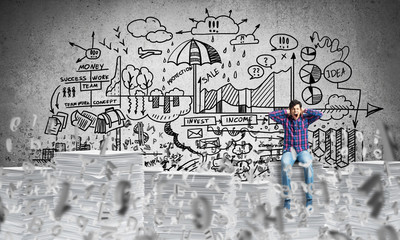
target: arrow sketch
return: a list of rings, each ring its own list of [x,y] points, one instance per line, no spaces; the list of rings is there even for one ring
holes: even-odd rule
[[[90,60],[94,60],[99,58],[101,54],[101,53],[100,49],[94,48],[94,38],[95,34],[93,30],[91,37],[91,48],[88,49],[84,48],[81,46],[72,42],[69,42],[69,44],[73,47],[77,47],[85,51],[85,56],[82,57],[77,59],[76,63],[78,63],[82,61],[82,60],[86,58]],[[102,44],[101,41],[100,44]],[[105,43],[105,38],[104,41]]]
[[[315,110],[319,110],[325,113],[321,121],[339,120],[346,116],[351,112],[356,112],[356,116],[354,120],[353,119],[354,128],[356,128],[358,122],[358,118],[357,113],[360,111],[365,111],[367,117],[383,109],[383,108],[368,103],[366,109],[359,108],[359,102],[356,108],[349,99],[348,101],[344,95],[340,96],[336,94],[330,96],[327,103],[324,108],[314,108]]]
[[[59,85],[54,91],[51,97],[50,106],[50,112],[54,114],[53,101],[54,96],[57,90],[61,85]],[[57,108],[59,107],[57,106],[56,106]],[[56,105],[58,105],[57,103]],[[58,97],[57,98],[58,100]]]
[[[197,24],[190,30],[183,30],[176,32],[177,34],[190,33],[194,35],[206,35],[229,34],[238,34],[240,27],[238,26],[247,21],[247,19],[243,19],[237,24],[233,18],[232,20],[231,16],[232,10],[229,11],[229,15],[222,15],[215,17],[210,15],[208,9],[206,9],[205,12],[207,16],[204,20],[196,20],[193,18],[189,18],[190,21]]]
[[[254,44],[258,44],[259,42],[259,40],[255,38],[254,34],[256,31],[260,26],[260,24],[258,24],[255,28],[255,30],[250,34],[241,34],[237,36],[233,39],[230,42],[231,45],[241,45]]]
[[[321,38],[319,38],[319,36],[318,32],[315,31],[310,37],[311,40],[314,44],[314,40],[316,40],[315,47],[315,48],[319,47],[322,48],[326,46],[326,47],[330,48],[331,53],[336,52],[341,52],[341,56],[340,60],[343,61],[345,61],[349,54],[350,50],[348,46],[345,46],[341,48],[339,48],[339,45],[340,43],[338,39],[331,40],[329,37],[325,36]]]

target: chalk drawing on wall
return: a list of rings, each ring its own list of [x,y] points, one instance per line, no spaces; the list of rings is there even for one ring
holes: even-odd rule
[[[200,111],[203,113],[211,112],[216,113],[229,113],[227,112],[238,113],[255,112],[260,111],[264,112],[266,111],[260,108],[271,108],[275,107],[275,85],[276,83],[275,78],[281,74],[290,73],[292,68],[287,68],[289,69],[271,73],[259,86],[252,89],[246,88],[238,90],[230,83],[223,86],[216,90],[212,90],[202,89],[200,97],[201,106]],[[257,65],[255,65],[254,69],[263,69]],[[252,76],[257,76],[257,73],[250,72]],[[252,67],[248,68],[252,70]]]
[[[263,68],[262,68],[258,65],[252,65],[250,66],[249,66],[247,71],[250,76],[250,80],[255,79],[257,79],[263,77],[264,73],[265,73]]]
[[[197,80],[197,65],[221,63],[221,59],[219,53],[212,47],[206,43],[194,39],[190,39],[180,44],[171,54],[168,59],[168,61],[176,64],[177,65],[184,63],[188,64],[192,67],[193,75],[193,113],[199,113],[202,108],[202,103],[200,99],[201,89],[201,81]]]
[[[321,79],[322,72],[320,67],[314,64],[310,64],[308,60],[308,63],[302,66],[299,72],[300,79],[305,83],[310,85],[303,89],[301,96],[304,102],[309,105],[316,105],[322,101],[323,95],[321,89],[313,85]],[[314,59],[315,55],[310,48],[305,47],[301,51],[301,57],[304,61],[304,57],[309,60]]]
[[[192,150],[197,151],[201,158],[200,162],[206,164],[211,163],[211,166],[206,166],[216,171],[225,171],[235,172],[235,176],[245,181],[249,178],[249,174],[254,178],[259,177],[267,172],[266,159],[273,160],[279,159],[283,140],[282,136],[278,136],[283,132],[278,131],[279,127],[261,115],[253,114],[244,114],[240,115],[234,114],[230,115],[210,116],[184,117],[182,126],[178,123],[172,124],[176,127],[187,129],[189,134],[185,136],[176,133],[176,141],[182,146],[191,146]],[[263,156],[261,160],[256,160],[250,155],[257,153],[257,159],[261,155]],[[224,160],[222,165],[221,155],[226,156],[231,156],[228,160]],[[254,145],[254,141],[260,140],[263,143],[259,145]],[[264,128],[266,123],[270,128]],[[263,126],[259,126],[262,122]]]
[[[346,63],[342,61],[335,61],[330,64],[324,68],[323,75],[325,79],[332,83],[337,84],[342,83],[347,81],[351,78],[352,72],[352,70],[350,66]]]
[[[300,78],[304,83],[308,84],[312,84],[316,83],[321,79],[322,73],[321,69],[316,65],[312,64],[305,64],[300,70],[299,74]]]
[[[315,105],[321,102],[323,95],[321,89],[317,87],[313,86],[309,86],[302,90],[302,98],[305,103],[309,105]]]
[[[195,20],[194,18],[190,18],[191,21],[197,24],[190,30],[186,31],[182,30],[175,33],[177,34],[190,33],[193,35],[206,35],[229,34],[237,34],[239,31],[241,23],[247,22],[247,19],[243,19],[237,24],[233,18],[231,18],[232,10],[229,11],[229,15],[222,15],[215,17],[210,15],[208,9],[206,8],[205,12],[207,16],[204,20]]]
[[[311,42],[315,44],[315,49],[316,48],[321,48],[326,47],[330,48],[330,51],[333,52],[340,52],[341,54],[340,60],[344,62],[347,58],[350,52],[350,50],[348,46],[339,47],[340,43],[338,39],[331,40],[329,37],[325,36],[321,38],[319,36],[318,32],[314,31],[312,35],[310,36]]]
[[[323,121],[336,120],[340,120],[344,117],[348,115],[350,111],[356,110],[355,107],[350,100],[347,99],[346,96],[342,95],[340,96],[336,94],[334,94],[329,97],[328,102],[329,103],[325,104],[325,108],[320,110],[324,113],[323,118],[319,119]]]
[[[350,65],[345,62],[349,54],[350,50],[348,46],[339,47],[340,43],[338,39],[330,40],[332,39],[326,36],[319,38],[318,32],[312,32],[314,33],[310,36],[311,42],[315,43],[313,47],[309,46],[302,48],[300,55],[302,60],[308,62],[300,70],[299,74],[301,79],[304,83],[309,84],[302,92],[302,99],[309,105],[317,105],[323,98],[322,90],[318,87],[312,86],[323,78],[335,86],[342,94],[333,93],[327,96],[329,96],[324,108],[315,108],[325,113],[322,119],[323,121],[336,120],[340,120],[345,116],[349,115],[349,112],[353,112],[356,114],[351,115],[352,119],[353,127],[357,127],[359,111],[367,111],[367,116],[378,111],[384,109],[367,103],[367,109],[360,108],[362,94],[362,90],[359,88],[342,87],[341,84],[350,80],[352,75],[352,69]],[[335,54],[340,59],[334,59],[327,57],[325,59],[317,58],[319,49],[325,49],[331,54]],[[345,92],[356,92],[352,97],[357,97],[356,99],[350,100],[346,96]],[[320,64],[326,65],[321,72]],[[312,60],[317,62],[311,64]],[[353,107],[353,102],[355,103]]]
[[[383,110],[383,108],[367,103],[367,108],[358,108],[358,109],[353,105],[351,101],[346,98],[346,97],[347,96],[334,94],[329,97],[328,102],[325,106],[324,108],[317,108],[317,110],[321,110],[324,114],[322,118],[319,120],[323,121],[336,120],[341,120],[351,112],[359,111],[366,112],[366,117],[367,117],[379,111]]]
[[[54,107],[55,105],[56,109],[59,109],[59,98],[60,92],[57,91],[59,87],[62,85],[58,85],[53,92],[51,97],[50,100],[50,111],[53,115],[54,114],[53,101],[54,103]],[[54,96],[56,96],[55,100],[54,101]],[[57,96],[56,93],[56,91],[57,92]]]
[[[115,98],[104,98],[103,94],[103,88],[104,84],[110,81],[109,75],[103,72],[109,69],[104,67],[104,63],[98,62],[97,63],[85,64],[80,64],[76,72],[82,74],[78,77],[74,77],[60,80],[66,84],[78,85],[77,89],[79,89],[76,94],[77,96],[79,93],[79,99],[72,101],[66,102],[64,103],[66,108],[78,108],[87,107],[91,108],[95,107],[116,106],[120,106],[120,100]],[[84,73],[89,73],[89,78],[88,76]],[[89,99],[85,98],[89,95]],[[89,94],[85,93],[89,91]],[[96,94],[94,95],[94,91]],[[89,79],[89,81],[86,80]]]
[[[124,120],[126,119],[124,115],[121,110],[112,108],[109,108],[105,109],[105,111],[97,116],[97,119],[94,131],[96,133],[104,134],[116,129],[123,127],[124,127]]]
[[[257,40],[254,34],[260,26],[260,24],[258,24],[255,28],[253,32],[250,34],[241,34],[237,36],[233,39],[230,42],[231,45],[243,45],[254,44],[258,44],[259,42],[258,38]]]
[[[260,67],[268,68],[272,69],[272,67],[276,62],[276,61],[275,57],[269,54],[260,54],[256,59],[256,63],[257,61],[258,65],[252,65],[248,67],[247,71],[250,76],[250,80],[255,79],[257,79],[263,77],[265,72],[263,68]]]
[[[111,40],[110,39],[108,43],[105,37],[103,40],[98,42],[103,46],[106,47],[107,50],[112,51],[118,53],[122,52],[121,53],[125,52],[125,54],[128,54],[128,47],[126,47],[125,39],[122,38],[120,28],[119,25],[117,28],[113,28],[113,31],[117,33],[115,34],[114,34],[113,38],[116,38],[116,42]],[[120,52],[120,48],[121,46],[122,50]],[[114,46],[113,44],[114,42]]]
[[[56,135],[64,129],[66,128],[68,120],[68,114],[64,112],[57,112],[57,114],[53,115],[50,117],[48,119],[45,130],[45,134],[54,135]]]
[[[105,37],[103,40],[99,42],[99,43],[105,47],[106,47],[107,50],[116,52],[117,53],[123,53],[128,54],[128,48],[126,44],[125,40],[121,35],[120,26],[116,27],[118,28],[113,28],[113,30],[115,33],[113,37],[114,38],[116,38],[116,42],[113,42],[111,39],[108,43]],[[122,49],[122,51],[120,51],[120,46]],[[112,44],[112,43],[114,43],[114,48]]]
[[[276,63],[276,61],[275,57],[269,54],[261,54],[263,55],[259,55],[256,60],[259,65],[264,67],[267,68],[271,68],[272,70],[272,66]]]
[[[113,78],[110,80],[110,84],[107,86],[106,91],[106,96],[117,96],[121,95],[121,89],[120,85],[121,79],[121,56],[118,56],[116,60],[116,65]]]
[[[187,137],[188,139],[201,138],[203,137],[203,129],[201,128],[189,128],[191,129],[187,129]]]
[[[143,122],[140,121],[135,125],[133,129],[133,133],[137,135],[138,137],[138,139],[134,141],[140,145],[138,146],[143,146],[147,143],[149,139],[149,135],[144,131],[144,126]]]
[[[270,44],[273,48],[272,51],[280,50],[283,51],[289,51],[297,48],[298,44],[298,41],[292,36],[288,34],[282,33],[281,33],[273,35],[270,39]]]
[[[77,47],[85,51],[85,56],[82,57],[77,59],[76,63],[78,63],[82,61],[83,59],[94,60],[98,59],[101,55],[101,50],[97,48],[94,47],[94,40],[95,34],[93,30],[91,37],[92,39],[91,44],[91,48],[87,49],[75,43],[71,42],[68,43],[73,47]]]
[[[301,51],[300,56],[303,61],[309,62],[313,61],[316,57],[316,50],[312,47],[303,47]]]
[[[98,120],[97,115],[96,115],[93,113],[85,110],[81,112],[80,112],[77,110],[75,110],[71,115],[71,124],[72,126],[76,126],[81,130],[86,131],[90,126],[90,128],[94,128],[97,121]]]
[[[173,137],[173,142],[175,146],[183,150],[187,150],[192,153],[197,155],[201,155],[200,152],[193,150],[191,146],[186,146],[186,145],[181,143],[178,139],[178,134],[171,128],[171,124],[168,122],[169,123],[165,123],[164,128],[164,132],[168,135]]]
[[[122,48],[126,55],[127,53],[128,55],[128,47],[125,48],[126,44],[125,43],[125,38],[124,40],[121,36],[121,31],[119,31],[119,27],[120,28],[118,25],[117,29],[112,29],[116,32],[115,37],[119,38],[118,39],[118,44],[123,46],[122,47]],[[115,50],[118,54],[119,52],[119,48],[114,48],[114,52]]]
[[[63,96],[61,97],[66,98],[72,98],[76,97],[76,91],[75,87],[63,87],[62,93],[63,91]],[[56,103],[57,101],[58,103],[58,99],[60,92],[59,94],[58,92],[57,97]],[[55,104],[58,105],[57,103]]]
[[[312,151],[317,157],[321,157],[325,162],[336,167],[343,168],[347,166],[352,162],[359,161],[363,161],[364,157],[362,153],[364,146],[363,140],[360,141],[356,136],[358,130],[354,129],[346,129],[342,128],[336,129],[331,128],[326,130],[318,129],[314,131],[308,131],[312,133],[312,140],[311,147]]]
[[[357,112],[365,111],[369,115],[383,109],[368,103],[366,110],[360,107],[361,89],[342,88],[341,84],[351,79],[352,71],[349,63],[345,62],[348,47],[340,48],[337,40],[332,41],[327,37],[319,38],[315,31],[312,35],[313,45],[304,47],[300,50],[298,46],[304,46],[290,33],[272,33],[269,39],[256,38],[256,33],[261,30],[259,23],[251,34],[238,34],[247,18],[237,23],[231,16],[232,11],[227,15],[211,16],[206,8],[206,17],[202,20],[189,19],[195,24],[190,31],[180,31],[176,34],[190,33],[199,37],[186,40],[174,46],[173,36],[157,17],[138,18],[126,24],[113,28],[111,35],[101,41],[102,58],[87,57],[90,63],[80,63],[76,76],[62,78],[61,83],[53,92],[50,102],[52,115],[49,119],[46,134],[57,138],[40,159],[46,159],[57,149],[96,149],[100,140],[103,145],[109,137],[112,150],[136,150],[153,159],[146,159],[145,166],[161,165],[164,170],[208,171],[209,170],[234,173],[237,178],[244,181],[263,176],[269,171],[268,163],[278,161],[282,153],[283,131],[281,126],[269,119],[268,111],[287,108],[288,101],[301,98],[305,106],[324,112],[324,121],[358,121]],[[344,167],[361,158],[357,157],[362,143],[354,142],[354,134],[360,131],[355,129],[338,130],[332,126],[326,129],[317,123],[313,127],[310,138],[313,151],[318,160],[336,167]],[[67,134],[65,122],[83,134],[96,134],[91,138],[73,136],[73,147],[59,143]],[[134,39],[138,51],[129,53],[135,58],[122,58],[123,53],[128,54],[128,46]],[[269,45],[273,48],[254,53],[256,43]],[[105,65],[101,60],[107,53],[116,64]],[[160,61],[163,67],[155,68],[146,61]],[[236,53],[235,45],[248,45]],[[233,46],[233,50],[227,53],[228,43]],[[256,57],[252,63],[246,57]],[[108,66],[114,74],[107,74]],[[341,152],[344,147],[348,147],[348,152]],[[325,58],[332,50],[335,54]],[[325,141],[330,141],[331,146],[327,147]],[[211,38],[211,43],[206,43],[206,38]],[[60,106],[69,111],[59,111]],[[296,62],[296,54],[302,59]],[[125,28],[128,38],[124,40]],[[167,73],[172,77],[166,80]],[[80,48],[76,44],[70,46]],[[224,34],[231,36],[216,36]]]
[[[128,94],[129,104],[128,113],[132,112],[131,111],[132,105],[132,98],[129,96],[133,95],[133,90],[138,89],[134,92],[136,96],[137,95],[148,95],[149,88],[152,86],[154,77],[147,67],[142,67],[139,69],[129,63],[122,71],[122,78],[123,84],[128,90]],[[138,111],[138,104],[137,101],[134,110],[136,114]],[[144,116],[144,109],[142,109],[142,113]],[[144,104],[142,104],[142,108],[144,108]],[[142,90],[146,91],[145,94]]]
[[[165,26],[162,25],[160,21],[156,18],[152,17],[148,17],[145,19],[136,19],[130,22],[127,26],[127,31],[135,38],[144,38],[148,41],[154,43],[162,43],[170,40],[173,38],[173,34],[167,31]]]
[[[107,43],[106,40],[106,38],[104,38],[103,41],[99,42],[101,45],[105,46],[108,50],[112,50],[112,43],[111,42]]]
[[[108,86],[106,92],[107,96],[128,99],[128,106],[126,116],[129,119],[134,120],[138,120],[148,116],[154,121],[159,122],[166,122],[175,120],[180,116],[184,115],[190,112],[192,101],[192,96],[185,95],[184,91],[178,88],[174,88],[168,91],[164,91],[157,88],[151,89],[153,84],[154,76],[152,72],[146,67],[137,68],[131,64],[126,65],[126,67],[122,69],[121,64],[121,57],[119,56],[116,61],[115,73]]]
[[[143,59],[153,55],[161,55],[162,53],[162,51],[161,50],[149,49],[144,49],[141,47],[139,47],[138,50],[138,54],[141,59]]]

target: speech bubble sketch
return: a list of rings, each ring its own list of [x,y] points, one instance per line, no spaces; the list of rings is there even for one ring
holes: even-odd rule
[[[349,80],[352,74],[352,70],[350,66],[346,63],[342,61],[336,61],[326,66],[323,72],[324,76],[329,82],[334,83],[341,83],[346,81]]]
[[[287,51],[295,49],[298,45],[298,41],[292,36],[287,34],[286,34],[281,33],[273,35],[270,39],[270,43],[273,48],[272,51],[279,50]]]
[[[258,56],[256,60],[258,64],[266,68],[271,68],[272,70],[272,64],[273,66],[276,62],[276,59],[271,55],[267,54],[263,54],[263,55]]]
[[[264,74],[264,69],[257,65],[253,65],[248,68],[248,72],[251,77],[250,79],[254,79],[262,77]]]

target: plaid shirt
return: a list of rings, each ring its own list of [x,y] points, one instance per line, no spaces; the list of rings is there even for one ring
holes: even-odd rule
[[[284,131],[284,135],[283,152],[290,151],[290,148],[293,147],[297,153],[308,149],[308,132],[307,128],[314,122],[322,117],[322,112],[316,110],[306,109],[305,110],[302,117],[301,115],[296,121],[288,114],[286,114],[286,110],[280,110],[274,111],[269,114],[270,118],[276,122],[283,125]]]

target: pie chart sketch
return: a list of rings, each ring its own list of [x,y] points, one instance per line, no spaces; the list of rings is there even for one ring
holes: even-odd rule
[[[302,47],[301,53],[300,55],[303,60],[309,62],[309,61],[313,61],[316,57],[316,50],[312,47],[304,47],[303,49]]]
[[[303,90],[302,95],[303,101],[309,105],[315,105],[322,101],[322,97],[323,95],[321,90],[317,87],[316,87],[311,86],[307,87]]]
[[[306,64],[301,68],[299,73],[301,80],[305,83],[309,84],[313,84],[317,82],[321,79],[322,73],[321,69],[316,65],[314,64]]]

